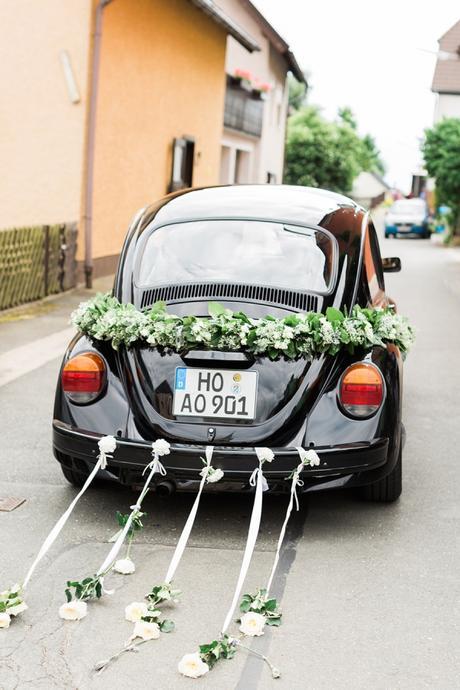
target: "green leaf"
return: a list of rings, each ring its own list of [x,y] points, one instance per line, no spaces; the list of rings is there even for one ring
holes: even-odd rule
[[[330,323],[338,322],[338,323],[343,321],[344,317],[343,313],[339,310],[333,307],[328,307],[326,310],[326,318]]]
[[[161,622],[159,627],[160,627],[161,632],[165,633],[169,633],[171,632],[175,629],[175,625],[173,621],[169,619],[166,619]]]
[[[277,607],[277,601],[274,597],[273,599],[270,599],[265,602],[265,609],[268,611],[275,611]]]
[[[164,312],[166,312],[166,302],[161,300],[156,302],[155,302],[149,312],[150,314],[155,315],[160,314]]]
[[[218,644],[218,643],[215,639],[214,641],[208,644],[200,645],[199,648],[200,653],[205,654],[209,654]]]
[[[277,359],[279,355],[279,351],[277,349],[270,347],[269,347],[267,352],[269,357],[269,359],[273,361]]]
[[[266,625],[275,627],[279,627],[281,624],[281,617],[277,618],[267,618],[266,621]]]
[[[300,321],[300,320],[297,315],[292,315],[284,318],[284,322],[287,326],[294,327],[298,325]]]
[[[66,588],[65,590],[65,594],[67,602],[68,604],[72,599],[72,595],[70,590]]]
[[[209,303],[208,301],[208,312],[210,316],[216,318],[220,316],[225,314],[227,310],[219,303],[214,301],[210,301]]]
[[[245,613],[249,611],[251,606],[251,601],[243,599],[240,604],[240,608],[239,606],[241,612]]]

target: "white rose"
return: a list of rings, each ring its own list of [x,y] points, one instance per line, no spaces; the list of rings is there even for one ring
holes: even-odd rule
[[[263,635],[263,630],[266,621],[265,617],[261,614],[251,611],[246,613],[241,617],[240,626],[240,630],[244,635],[251,636],[259,636]]]
[[[135,623],[133,634],[130,639],[136,639],[134,638],[139,637],[145,640],[158,639],[160,636],[160,629],[157,623],[144,621],[140,620]]]
[[[272,462],[275,456],[272,450],[266,447],[262,447],[260,448],[255,448],[255,451],[259,460],[262,462]]]
[[[116,450],[117,444],[116,440],[113,436],[109,435],[105,436],[98,441],[98,446],[101,453],[108,454],[112,453]]]
[[[1,612],[0,615],[0,628],[7,628],[10,626],[11,618],[9,614],[5,612]]]
[[[21,613],[26,610],[27,610],[28,606],[25,602],[20,602],[19,604],[12,606],[8,607],[8,611],[9,615],[11,615],[15,616]]]
[[[113,570],[119,573],[124,574],[131,574],[135,572],[135,565],[133,561],[129,558],[121,559],[116,561],[113,567]]]
[[[217,482],[224,476],[224,472],[220,469],[214,469],[214,471],[208,474],[206,478],[206,482],[209,483],[213,483]]]
[[[125,619],[130,622],[136,623],[136,622],[141,620],[141,618],[147,615],[148,611],[148,607],[146,603],[142,602],[133,602],[125,607]]]
[[[312,449],[311,449],[307,451],[306,452],[303,460],[309,462],[310,466],[319,466],[320,464],[320,459],[317,453]]]
[[[298,450],[301,461],[303,464],[313,466],[320,466],[320,459],[317,453],[312,449],[310,449],[307,451],[300,447],[296,450]]]
[[[87,612],[87,606],[86,602],[79,600],[74,600],[76,601],[71,601],[64,604],[59,608],[59,616],[66,620],[79,620],[86,616]]]
[[[209,667],[201,658],[199,652],[194,652],[196,653],[185,654],[179,662],[178,665],[178,671],[185,676],[192,678],[197,678],[204,675],[209,671]]]
[[[170,454],[170,445],[166,440],[162,439],[159,439],[153,443],[152,444],[152,448],[154,452],[155,453],[159,456],[167,455]]]

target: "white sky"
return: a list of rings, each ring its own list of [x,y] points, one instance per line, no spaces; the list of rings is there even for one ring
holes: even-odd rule
[[[411,176],[420,166],[419,142],[425,128],[432,124],[436,96],[430,91],[439,39],[460,17],[460,5],[454,0],[438,0],[426,3],[413,0],[387,0],[383,2],[368,0],[251,0],[289,44],[302,68],[308,72],[310,85],[309,102],[322,106],[325,117],[334,118],[340,106],[349,106],[356,116],[360,132],[373,134],[387,167],[386,180],[407,192],[410,187]]]

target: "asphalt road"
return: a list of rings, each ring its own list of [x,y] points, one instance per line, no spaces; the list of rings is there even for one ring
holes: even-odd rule
[[[107,539],[115,530],[114,511],[127,509],[135,496],[130,490],[98,486],[87,493],[47,558],[39,567],[26,595],[30,608],[9,630],[0,631],[0,688],[5,689],[96,688],[183,688],[199,682],[203,688],[248,690],[273,687],[295,690],[458,688],[460,533],[459,475],[460,426],[459,422],[460,250],[446,250],[425,240],[384,240],[383,255],[401,255],[403,273],[387,276],[388,291],[417,327],[418,341],[405,366],[404,419],[408,436],[404,453],[404,487],[401,501],[389,506],[362,504],[345,492],[310,495],[292,521],[275,585],[285,615],[282,627],[255,640],[252,646],[268,654],[283,673],[281,679],[274,681],[264,665],[241,650],[232,662],[222,662],[212,673],[198,681],[185,680],[175,671],[179,657],[216,636],[229,604],[239,568],[251,506],[251,498],[232,495],[223,497],[205,496],[187,551],[176,576],[176,584],[184,590],[183,602],[171,613],[178,631],[142,646],[138,654],[127,654],[98,677],[90,673],[93,663],[115,651],[130,634],[131,625],[123,620],[123,607],[132,600],[139,600],[154,584],[162,580],[176,540],[192,502],[190,495],[177,495],[166,502],[148,497],[146,526],[132,552],[139,572],[129,578],[115,575],[109,579],[117,593],[91,605],[88,617],[79,623],[65,623],[56,614],[63,600],[65,579],[77,579],[95,570],[107,553]],[[23,577],[46,533],[76,493],[64,480],[50,449],[50,425],[58,359],[53,359],[0,387],[0,496],[26,497],[26,503],[12,512],[0,512],[0,589]],[[265,583],[287,501],[283,498],[268,498],[265,503],[262,528],[245,592]],[[0,324],[0,339],[14,358],[14,347],[23,345],[21,333],[43,335],[43,319],[53,319],[52,313],[21,324]],[[54,329],[67,327],[56,321]]]

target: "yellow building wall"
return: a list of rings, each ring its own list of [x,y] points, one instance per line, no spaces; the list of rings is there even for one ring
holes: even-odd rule
[[[83,150],[86,107],[85,103],[91,7],[90,0],[0,0],[0,171],[0,228],[33,224],[43,224],[78,220],[80,211]],[[81,103],[73,104],[69,97],[59,54],[64,50],[68,51],[81,96]]]
[[[93,259],[119,254],[130,219],[138,209],[165,194],[170,180],[173,138],[188,135],[195,138],[194,186],[218,183],[225,82],[225,63],[226,35],[223,29],[187,0],[115,0],[105,7],[101,52],[100,81],[97,111],[93,219]]]

